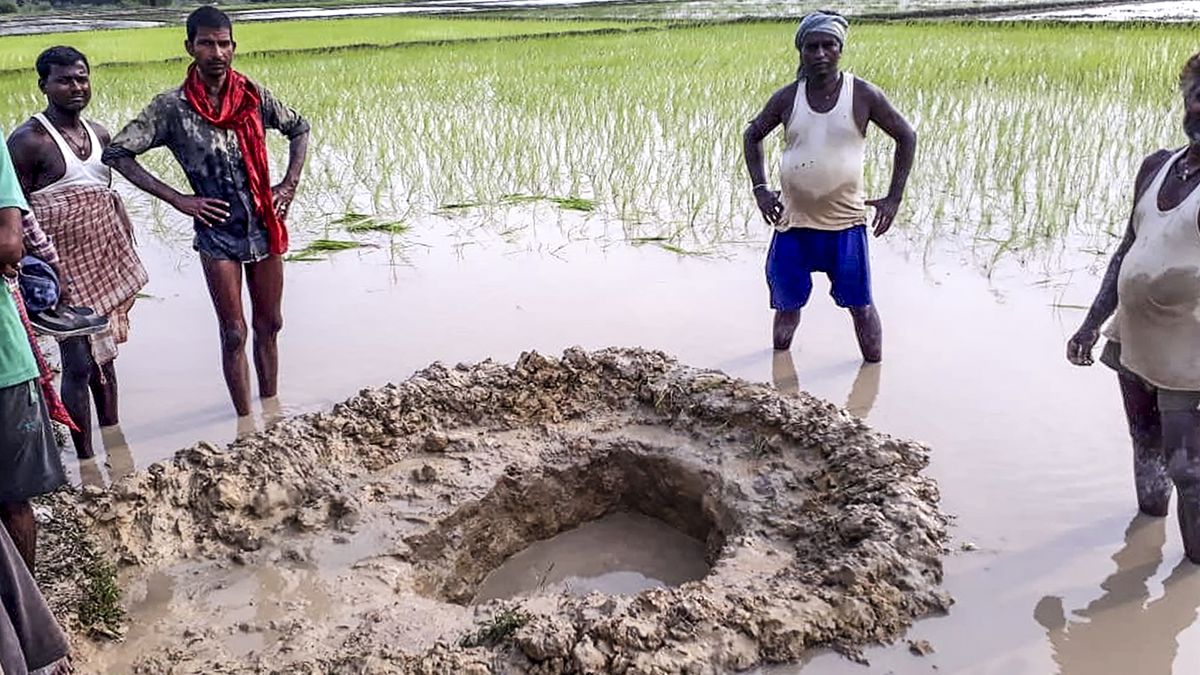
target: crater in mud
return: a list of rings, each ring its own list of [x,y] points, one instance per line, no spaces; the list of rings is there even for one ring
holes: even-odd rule
[[[927,447],[881,435],[835,405],[679,364],[662,353],[611,348],[593,353],[569,349],[559,360],[526,353],[516,364],[434,365],[400,384],[366,391],[325,413],[302,416],[237,441],[226,451],[202,443],[115,483],[111,491],[60,497],[56,519],[76,523],[136,581],[172,569],[176,578],[212,579],[176,592],[170,616],[180,618],[131,651],[134,672],[339,672],[580,674],[718,672],[798,659],[815,646],[853,651],[859,644],[896,639],[916,618],[948,609],[951,600],[940,587],[946,530],[934,481],[920,475],[928,460]],[[649,518],[693,540],[698,570],[677,586],[644,589],[631,595],[574,593],[562,585],[495,601],[484,580],[535,544],[615,518]],[[283,571],[240,606],[208,606],[223,579],[272,566]],[[240,633],[266,636],[250,654],[234,652]],[[74,599],[84,580],[66,577],[51,593]],[[44,558],[70,560],[66,548]],[[330,600],[314,612],[310,596]],[[101,665],[81,655],[81,668]]]
[[[722,482],[718,475],[674,458],[612,449],[586,463],[559,470],[511,467],[484,498],[458,509],[429,532],[409,539],[415,558],[422,563],[422,586],[448,601],[463,604],[473,600],[483,579],[511,556],[533,544],[618,511],[633,512],[654,518],[704,544],[705,560],[710,566],[717,560],[733,521],[719,498]]]
[[[523,596],[565,594],[579,597],[594,593],[629,596],[649,589],[673,587],[702,579],[711,569],[706,562],[703,543],[654,518],[620,511],[535,544],[511,557],[484,579],[473,600],[474,604]]]

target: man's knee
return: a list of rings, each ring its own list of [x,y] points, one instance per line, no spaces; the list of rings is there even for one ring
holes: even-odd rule
[[[220,333],[221,343],[223,351],[227,353],[240,351],[244,349],[247,337],[247,331],[245,323],[242,321],[223,323],[220,327]]]
[[[1162,434],[1161,427],[1156,420],[1140,420],[1130,423],[1129,429],[1131,438],[1135,448],[1142,449],[1151,449],[1157,452],[1161,453],[1162,441]]]
[[[269,316],[255,316],[253,319],[253,328],[256,337],[272,337],[279,333],[283,327],[283,319],[281,315],[273,315]]]
[[[92,371],[93,361],[87,337],[78,337],[63,341],[60,348],[63,378],[85,381],[89,378]]]

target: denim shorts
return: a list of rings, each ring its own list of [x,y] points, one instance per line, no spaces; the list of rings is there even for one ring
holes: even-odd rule
[[[872,304],[866,225],[858,225],[845,230],[831,231],[803,228],[790,229],[773,235],[766,263],[766,276],[770,293],[770,308],[781,311],[797,310],[806,305],[812,292],[812,272],[824,272],[832,283],[831,295],[839,307],[859,307]]]
[[[218,227],[196,224],[193,248],[202,255],[211,259],[236,261],[243,263],[252,263],[260,261],[269,256],[269,247],[266,229],[259,222],[254,222],[247,228],[245,234],[235,232],[234,228]]]

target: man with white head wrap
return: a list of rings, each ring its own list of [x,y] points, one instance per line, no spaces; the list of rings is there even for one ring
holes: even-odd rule
[[[801,63],[796,80],[776,92],[744,132],[744,155],[757,204],[767,222],[775,228],[765,268],[774,313],[773,342],[776,350],[788,350],[800,320],[800,311],[812,294],[811,272],[824,272],[830,278],[834,301],[851,313],[863,359],[871,363],[882,359],[882,330],[871,292],[866,229],[867,206],[875,208],[873,231],[879,237],[891,227],[899,207],[915,155],[916,133],[876,86],[839,69],[839,61],[848,36],[849,22],[837,13],[821,11],[805,15],[794,37]],[[863,184],[866,131],[871,122],[892,138],[896,145],[889,192],[882,198],[866,201]],[[780,169],[781,190],[775,192],[768,187],[761,142],[780,125],[785,129],[785,144]]]

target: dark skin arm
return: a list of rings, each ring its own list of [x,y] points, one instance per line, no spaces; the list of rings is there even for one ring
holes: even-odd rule
[[[47,160],[53,155],[57,155],[57,148],[51,138],[39,125],[35,127],[33,121],[27,121],[12,132],[7,141],[10,156],[20,184],[26,195],[49,184],[62,175],[61,166],[57,177],[53,175],[53,169]]]
[[[799,84],[795,82],[784,87],[773,94],[758,116],[748,124],[743,136],[744,159],[753,187],[753,192],[760,211],[768,224],[774,227],[778,224],[783,212],[783,207],[779,200],[778,193],[768,188],[762,146],[762,141],[780,125],[786,126]]]
[[[229,217],[229,204],[222,200],[182,194],[146,170],[133,156],[122,156],[111,160],[107,163],[138,188],[164,201],[180,212],[210,226],[221,223]]]
[[[289,146],[289,159],[284,178],[277,185],[272,188],[274,208],[280,219],[285,219],[295,195],[307,154],[309,133],[305,132],[291,139]]]
[[[1099,337],[1099,330],[1102,324],[1110,318],[1117,308],[1118,300],[1118,280],[1123,259],[1133,244],[1136,237],[1132,224],[1132,209],[1125,234],[1108,266],[1099,290],[1080,328],[1068,342],[1067,357],[1072,364],[1080,366],[1089,366],[1093,364],[1092,350]],[[1169,151],[1161,150],[1145,158],[1135,181],[1134,208],[1147,190],[1154,176],[1171,156]]]
[[[6,276],[15,276],[16,266],[23,256],[24,252],[22,233],[22,214],[17,207],[0,208],[0,271]]]
[[[28,121],[13,131],[7,142],[10,156],[21,188],[27,197],[33,192],[46,186],[61,177],[65,168],[53,140],[40,124]],[[68,278],[59,266],[52,264],[52,268],[62,282]],[[69,293],[65,282],[59,296],[64,296]],[[50,161],[57,160],[57,167]]]
[[[865,136],[869,123],[873,123],[895,140],[896,146],[890,189],[884,198],[866,201],[877,210],[872,228],[875,236],[880,236],[889,230],[895,219],[914,162],[916,146],[916,132],[878,88],[863,80],[855,78],[854,116],[860,130]],[[766,174],[761,143],[776,127],[787,125],[797,94],[801,92],[800,83],[796,81],[773,94],[760,114],[748,126],[743,135],[744,157],[759,208],[766,221],[773,226],[779,222],[783,209],[777,193],[766,188]]]
[[[868,120],[876,125],[895,141],[892,175],[888,194],[884,198],[865,201],[867,205],[877,208],[872,230],[875,236],[880,236],[890,229],[897,214],[914,161],[917,137],[911,126],[878,88],[862,80],[856,80],[856,114],[859,100],[868,104]],[[865,124],[859,124],[865,133]]]

